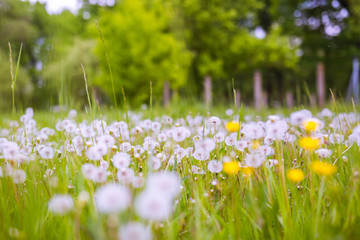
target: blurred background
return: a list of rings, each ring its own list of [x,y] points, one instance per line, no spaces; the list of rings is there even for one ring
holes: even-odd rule
[[[118,103],[122,102],[121,87],[123,87],[129,106],[136,108],[149,101],[151,81],[154,104],[164,105],[184,99],[189,102],[205,102],[211,105],[232,103],[236,94],[237,100],[258,108],[262,106],[277,107],[304,104],[321,105],[330,98],[330,87],[336,96],[346,97],[354,71],[354,61],[360,52],[360,1],[356,0],[37,0],[0,0],[0,109],[5,110],[11,109],[11,94],[10,47],[13,70],[23,43],[16,86],[16,108],[32,107],[41,109],[51,106],[69,106],[81,108],[87,103],[84,75],[81,64],[85,70],[91,97],[103,106],[112,106],[114,102],[109,66],[111,66],[115,92]],[[101,40],[101,34],[104,40],[105,48]]]

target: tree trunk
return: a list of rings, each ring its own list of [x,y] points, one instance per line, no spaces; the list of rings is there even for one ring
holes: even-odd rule
[[[212,102],[212,86],[211,77],[208,75],[207,75],[204,80],[204,98],[206,106],[210,106]]]
[[[170,85],[168,81],[165,81],[163,87],[163,103],[165,108],[167,108],[169,106],[170,102]]]
[[[325,103],[325,73],[324,64],[321,62],[320,61],[317,65],[316,76],[317,97],[318,105],[319,107],[323,107]]]
[[[293,92],[289,91],[286,93],[286,102],[287,108],[292,108],[294,105],[294,97]]]
[[[236,94],[236,106],[239,107],[241,103],[241,94],[239,89],[237,89],[236,92],[235,96]]]
[[[255,104],[254,104],[256,109],[259,110],[261,109],[263,101],[262,98],[262,78],[260,70],[256,70],[254,74],[254,98]]]

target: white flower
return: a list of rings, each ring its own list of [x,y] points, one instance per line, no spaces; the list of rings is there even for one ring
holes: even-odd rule
[[[111,148],[115,143],[115,141],[114,137],[113,137],[109,135],[104,135],[98,138],[98,143],[101,144],[105,145],[107,148]]]
[[[226,136],[222,133],[221,132],[217,133],[214,137],[214,139],[216,143],[220,143],[224,141],[225,137]]]
[[[299,111],[291,113],[290,118],[290,123],[293,125],[300,126],[303,122],[305,120],[308,118],[312,117],[312,113],[308,110],[304,109]]]
[[[211,160],[208,164],[208,170],[213,173],[217,173],[221,172],[221,171],[223,167],[223,166],[222,162],[214,160]]]
[[[161,124],[158,122],[152,122],[151,127],[151,129],[155,132],[159,132],[161,128]]]
[[[231,116],[233,114],[233,110],[231,109],[227,109],[225,112],[225,113],[227,116]]]
[[[138,215],[145,220],[158,221],[166,220],[169,216],[171,212],[172,208],[170,197],[162,195],[157,192],[146,191],[138,195],[135,201],[135,209]]]
[[[97,208],[99,212],[108,214],[109,213],[119,213],[119,212],[124,210],[129,206],[131,199],[129,190],[125,187],[121,185],[113,183],[112,183],[104,185],[95,192],[95,200]]]
[[[269,122],[267,122],[266,130],[266,134],[269,138],[278,140],[282,139],[284,135],[287,131],[289,128],[288,124],[283,120],[281,120],[273,122],[269,120]]]
[[[265,145],[263,145],[259,147],[259,152],[264,155],[267,156],[273,155],[274,153],[274,149],[272,147]]]
[[[54,156],[54,149],[51,147],[46,146],[42,148],[39,151],[40,156],[44,159],[52,159]]]
[[[17,144],[18,143],[12,142],[6,142],[2,144],[3,154],[5,159],[8,160],[15,160],[19,152],[19,148]]]
[[[213,116],[209,118],[208,121],[209,123],[212,127],[215,126],[217,127],[220,126],[221,122],[220,118],[216,117],[217,116]]]
[[[121,168],[117,173],[117,177],[120,183],[128,184],[132,182],[135,175],[134,170],[130,168]]]
[[[100,163],[100,167],[104,169],[108,169],[109,167],[109,162],[107,161],[101,160]]]
[[[100,143],[90,147],[86,152],[86,155],[89,159],[90,160],[98,161],[102,159],[103,156],[107,154],[108,149],[107,149],[106,145]]]
[[[183,141],[186,139],[188,132],[187,134],[188,130],[184,127],[177,127],[173,129],[171,134],[174,141],[178,142],[182,142]]]
[[[248,123],[250,124],[245,124],[242,130],[242,132],[245,136],[247,139],[256,140],[254,139],[259,139],[265,136],[265,132],[263,127],[257,123]]]
[[[157,137],[157,140],[160,142],[166,142],[167,140],[167,135],[164,133],[159,133]]]
[[[135,188],[139,188],[143,186],[144,184],[144,178],[141,176],[134,176],[132,179],[132,186]]]
[[[202,150],[202,151],[210,153],[210,152],[214,150],[216,145],[215,144],[214,140],[207,138],[206,139],[197,141],[195,143],[195,150]]]
[[[265,158],[262,154],[258,153],[248,153],[245,157],[245,162],[248,167],[252,167],[257,168],[261,166],[265,160]]]
[[[119,152],[115,154],[112,159],[113,164],[117,169],[126,168],[130,166],[131,160],[130,155],[124,152]]]
[[[76,118],[77,114],[76,110],[73,109],[69,111],[68,117],[71,118]]]
[[[14,170],[12,174],[13,174],[13,181],[15,184],[19,184],[24,183],[26,179],[26,175],[25,171],[24,171],[21,169],[16,169],[18,170]]]
[[[144,127],[142,128],[149,130],[147,129],[151,129],[152,123],[153,122],[149,119],[147,119],[143,121],[141,125],[141,127]]]
[[[153,170],[158,170],[161,166],[161,162],[159,158],[155,157],[154,157],[150,159],[151,163],[151,166]]]
[[[25,114],[26,115],[31,118],[33,117],[34,113],[34,112],[33,108],[29,107],[27,109],[26,107]]]
[[[192,166],[191,167],[191,172],[194,174],[205,174],[205,171],[200,167],[194,165]]]
[[[274,159],[269,159],[268,162],[268,167],[270,167],[270,168],[277,165],[278,164],[278,160]]]
[[[209,153],[206,152],[202,150],[198,149],[199,150],[195,150],[193,154],[193,156],[196,160],[203,161],[208,160],[210,156]]]
[[[72,197],[69,195],[56,195],[52,197],[48,204],[48,210],[57,214],[62,215],[66,214],[66,213],[71,211],[74,207],[74,203]]]
[[[96,136],[96,132],[94,130],[91,126],[89,126],[83,125],[85,126],[81,126],[80,129],[81,135],[85,138],[89,138],[94,137]]]
[[[174,155],[176,155],[176,159],[179,161],[183,159],[186,155],[186,150],[180,147],[176,148],[174,151]]]
[[[248,147],[248,142],[244,140],[239,140],[241,141],[236,141],[235,144],[235,148],[240,151],[243,152],[245,149],[246,148]]]
[[[123,142],[120,147],[120,150],[124,152],[129,152],[130,151],[132,146],[131,145],[129,142]]]
[[[321,148],[321,149],[316,150],[315,153],[321,158],[326,158],[331,156],[332,152],[330,149]]]
[[[93,166],[95,165],[88,163],[86,163],[82,165],[81,170],[83,174],[85,177],[85,178],[89,179],[93,179],[95,175],[97,170],[96,166]]]
[[[108,171],[107,173],[106,169],[99,167],[100,168],[96,168],[96,170],[93,174],[92,180],[95,182],[99,182],[100,183],[106,182],[108,174]]]
[[[328,117],[328,118],[332,117],[332,113],[328,108],[324,108],[319,114],[319,117]]]
[[[234,145],[236,141],[236,136],[232,135],[230,135],[226,137],[225,140],[225,144],[228,146],[234,146]]]
[[[121,240],[151,240],[152,238],[151,230],[150,227],[147,227],[142,224],[143,223],[135,222],[130,222],[120,228],[118,234],[118,238]]]
[[[151,192],[155,193],[156,192],[160,194],[160,195],[164,195],[172,198],[176,196],[179,192],[180,188],[180,182],[179,178],[175,173],[169,172],[159,172],[149,176],[147,182],[147,189]]]
[[[344,136],[340,134],[331,133],[329,136],[329,142],[333,144],[339,144],[343,142],[344,140]]]
[[[151,139],[146,139],[144,143],[143,142],[143,147],[146,151],[150,151],[154,149],[155,149],[155,147],[159,146],[158,142],[154,141],[151,137]]]
[[[275,140],[269,136],[265,136],[264,140],[264,144],[267,145],[272,145],[273,144],[273,140]],[[284,136],[283,135],[281,139],[283,139]]]

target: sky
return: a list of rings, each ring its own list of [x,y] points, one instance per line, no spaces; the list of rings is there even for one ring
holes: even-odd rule
[[[81,6],[81,2],[80,2],[76,0],[28,0],[32,3],[38,2],[47,4],[46,5],[46,8],[49,13],[54,14],[60,13],[62,10],[67,9],[75,13],[78,11]]]
[[[74,13],[75,13],[80,9],[82,4],[80,0],[28,0],[32,3],[38,2],[46,4],[46,8],[49,13],[54,14],[55,14],[59,13],[65,9],[67,9]],[[115,1],[116,0],[90,0],[88,1],[92,4],[107,5],[111,6],[114,5]]]

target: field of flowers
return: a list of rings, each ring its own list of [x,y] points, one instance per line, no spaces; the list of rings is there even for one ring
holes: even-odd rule
[[[220,117],[209,115],[188,114],[178,117],[160,116],[147,119],[140,113],[129,112],[127,117],[110,119],[104,114],[80,116],[74,109],[59,120],[50,112],[47,117],[37,118],[32,109],[28,109],[19,119],[3,120],[0,131],[0,239],[110,239],[133,240],[166,239],[353,239],[360,238],[359,169],[360,115],[355,112],[338,112],[327,109],[315,112],[304,109],[283,115],[251,116],[244,111],[235,112],[229,109]]]

